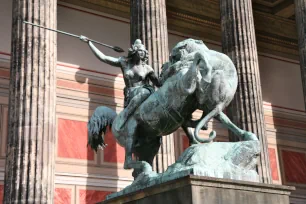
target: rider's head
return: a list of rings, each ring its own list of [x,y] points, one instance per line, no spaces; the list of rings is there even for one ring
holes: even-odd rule
[[[140,39],[136,39],[134,43],[130,49],[128,51],[128,58],[135,58],[135,57],[144,62],[146,62],[148,59],[148,52],[145,48],[145,47],[142,43]]]

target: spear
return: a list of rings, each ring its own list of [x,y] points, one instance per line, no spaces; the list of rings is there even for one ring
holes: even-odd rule
[[[22,22],[26,24],[27,24],[41,28],[52,31],[62,34],[77,38],[78,38],[82,37],[80,36],[66,32],[59,30],[57,30],[49,28],[39,25],[35,24],[25,21]],[[125,51],[121,48],[116,46],[111,46],[94,40],[90,39],[87,40],[101,45],[112,49],[117,52],[123,52]]]

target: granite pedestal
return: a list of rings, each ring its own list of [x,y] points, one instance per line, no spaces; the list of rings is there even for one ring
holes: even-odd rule
[[[295,189],[294,187],[250,182],[232,180],[190,175],[183,177],[131,193],[120,196],[101,202],[100,204],[115,204],[119,203],[140,204],[216,204],[289,204],[289,196]]]

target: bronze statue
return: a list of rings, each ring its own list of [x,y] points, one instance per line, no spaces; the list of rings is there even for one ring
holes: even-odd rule
[[[120,119],[116,127],[118,130],[124,125],[128,118],[141,103],[151,95],[154,91],[154,87],[149,84],[150,80],[155,86],[160,87],[159,81],[152,67],[147,64],[148,56],[148,52],[145,47],[139,39],[135,40],[135,42],[132,46],[128,51],[128,56],[116,58],[104,55],[101,51],[97,49],[91,41],[85,36],[81,36],[80,39],[85,42],[88,42],[89,47],[93,52],[97,58],[103,62],[113,66],[120,67],[123,75],[124,81],[126,86],[124,90],[124,94],[125,98],[124,103],[124,110],[120,115]]]
[[[132,80],[128,77],[124,78],[131,80],[125,82],[132,87],[140,83],[142,88],[133,93],[132,100],[145,92],[145,96],[138,100],[136,105],[130,105],[135,109],[126,111],[132,115],[123,119],[122,115],[126,115],[125,110],[118,115],[112,109],[102,106],[97,108],[91,118],[88,124],[89,138],[89,145],[94,149],[105,146],[104,137],[106,127],[110,126],[113,134],[119,144],[125,148],[125,155],[124,169],[141,169],[143,172],[150,171],[154,156],[156,155],[160,146],[159,136],[172,133],[182,126],[187,133],[191,144],[210,142],[216,135],[215,131],[212,131],[209,139],[201,139],[198,135],[199,130],[206,127],[207,123],[210,119],[215,118],[236,134],[243,140],[257,140],[257,137],[253,133],[242,130],[233,124],[227,116],[222,111],[229,103],[233,99],[237,86],[238,80],[235,67],[231,60],[224,54],[208,49],[202,41],[190,39],[179,42],[172,50],[170,61],[164,65],[161,80],[163,84],[158,90],[153,93],[145,81],[147,75],[158,86],[158,81],[150,67],[146,65],[139,67],[140,59],[144,59],[145,54],[140,53],[135,56],[137,60],[130,60],[130,58],[120,58],[118,59],[105,56],[89,43],[94,52],[101,60],[113,65],[122,67],[124,74],[135,67],[143,69],[144,74],[137,74],[139,80]],[[198,121],[191,121],[190,119],[193,112],[198,109],[203,110],[203,117]],[[134,153],[139,159],[139,161],[134,161],[132,156]],[[138,40],[130,51],[135,50],[134,46],[138,45],[142,46]],[[195,127],[195,131],[191,131],[191,127]]]

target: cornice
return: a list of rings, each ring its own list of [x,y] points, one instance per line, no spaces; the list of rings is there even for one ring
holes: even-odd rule
[[[66,3],[93,10],[109,14],[123,18],[129,19],[130,15],[129,0],[59,0],[59,3]]]
[[[200,0],[202,1],[196,0],[187,0],[189,1],[183,0],[167,0],[166,3],[167,10],[170,11],[188,14],[195,17],[202,18],[204,15],[206,18],[210,18],[215,20],[220,23],[220,9],[219,2],[218,2],[211,0]]]
[[[268,35],[265,35],[259,34],[257,32],[256,37],[259,38],[269,40],[271,43],[276,44],[280,44],[289,46],[293,48],[297,47],[297,42],[295,42],[288,40],[283,40],[279,38],[272,37]]]
[[[287,19],[270,14],[258,11],[253,11],[254,19],[255,29],[266,33],[266,35],[274,35],[278,36],[285,37],[291,40],[297,40],[298,38],[297,33],[297,29],[294,21],[290,19]]]
[[[206,20],[204,16],[204,18],[200,18],[189,15],[182,13],[177,12],[170,10],[168,10],[167,13],[167,17],[171,16],[182,19],[182,20],[189,21],[196,24],[203,24],[211,26],[214,28],[218,28],[220,27],[220,23],[212,20]]]
[[[168,24],[169,30],[175,31],[189,35],[196,36],[202,39],[206,39],[221,42],[221,30],[219,8],[218,2],[214,0],[204,0],[200,2],[197,0],[189,0],[187,5],[186,0],[166,0]],[[298,59],[297,33],[295,23],[293,20],[283,18],[270,14],[258,11],[253,11],[256,37],[258,42],[258,50],[264,52],[292,59]],[[130,0],[62,0],[62,2],[66,2],[83,7],[99,11],[128,19],[130,15]],[[195,6],[191,6],[197,2],[199,3]]]

